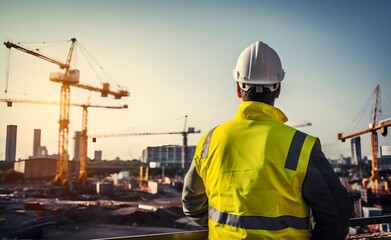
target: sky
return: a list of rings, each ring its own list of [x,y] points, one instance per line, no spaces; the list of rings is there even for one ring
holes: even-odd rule
[[[187,115],[186,126],[201,130],[201,134],[188,134],[189,145],[195,145],[200,137],[210,129],[234,117],[241,100],[237,98],[235,82],[232,77],[232,70],[241,51],[255,41],[263,41],[274,49],[279,55],[286,74],[282,84],[282,92],[275,105],[289,117],[288,126],[311,122],[311,126],[301,127],[300,130],[319,138],[326,156],[333,159],[351,155],[349,141],[343,143],[337,140],[337,133],[351,133],[367,128],[372,115],[373,93],[376,86],[380,84],[382,113],[378,113],[378,119],[391,118],[391,81],[389,73],[391,58],[391,3],[385,0],[371,1],[356,0],[338,1],[311,1],[307,0],[289,1],[205,1],[155,0],[111,1],[93,0],[76,1],[38,0],[34,1],[0,0],[0,40],[21,44],[65,63],[72,37],[78,39],[71,60],[71,66],[80,70],[80,83],[98,87],[104,82],[109,82],[113,91],[119,86],[125,86],[130,93],[129,97],[117,100],[112,97],[102,98],[99,93],[71,87],[71,103],[86,103],[107,106],[129,105],[127,109],[88,108],[88,134],[105,134],[151,132],[176,132],[184,130]],[[61,71],[58,66],[15,49],[8,50],[3,44],[0,48],[0,98],[54,101],[60,100],[60,84],[49,80],[49,72]],[[42,129],[41,145],[46,146],[50,155],[58,152],[59,107],[54,105],[14,104],[11,108],[0,102],[0,159],[5,159],[6,125],[17,125],[17,140],[16,159],[25,159],[32,155],[34,129]],[[182,145],[182,135],[159,135],[155,136],[136,136],[99,138],[96,143],[88,141],[88,157],[94,157],[94,151],[101,150],[105,159],[139,159],[145,147],[171,144]],[[70,107],[69,144],[68,151],[72,159],[74,144],[73,139],[74,131],[81,131],[82,111],[81,107]],[[369,134],[361,136],[363,156],[370,156]],[[384,137],[379,134],[379,145],[391,145],[391,136]]]

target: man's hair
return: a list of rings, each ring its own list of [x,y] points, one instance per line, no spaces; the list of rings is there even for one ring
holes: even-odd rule
[[[253,101],[265,103],[271,105],[273,105],[274,101],[278,96],[278,89],[272,92],[270,89],[266,88],[262,88],[262,92],[256,92],[256,91],[255,87],[252,87],[247,90],[248,91],[241,90],[242,96],[242,100],[245,101]]]

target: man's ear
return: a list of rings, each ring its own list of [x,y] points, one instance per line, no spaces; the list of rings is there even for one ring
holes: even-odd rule
[[[237,94],[238,98],[242,98],[241,88],[240,87],[238,81],[236,84],[237,90]]]
[[[281,84],[279,84],[279,86],[277,90],[275,91],[277,91],[276,96],[276,98],[278,98],[280,94],[281,90]]]

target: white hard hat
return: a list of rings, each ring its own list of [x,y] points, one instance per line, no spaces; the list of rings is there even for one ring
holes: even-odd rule
[[[285,75],[280,59],[277,53],[265,43],[259,41],[252,44],[243,51],[240,55],[237,61],[236,67],[233,71],[233,75],[234,79],[238,82],[241,88],[246,91],[251,87],[256,87],[256,92],[262,92],[262,87],[268,88],[272,91],[274,91],[278,88],[279,84],[283,79]]]

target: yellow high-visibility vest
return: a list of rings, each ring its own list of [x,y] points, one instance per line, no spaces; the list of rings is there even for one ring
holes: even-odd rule
[[[310,231],[309,210],[302,196],[302,184],[306,173],[311,151],[317,139],[284,124],[287,118],[278,108],[262,103],[245,101],[240,104],[238,112],[234,119],[216,127],[202,137],[196,149],[194,159],[197,172],[203,180],[208,198],[209,210],[209,240],[245,239],[310,239],[311,235]]]

